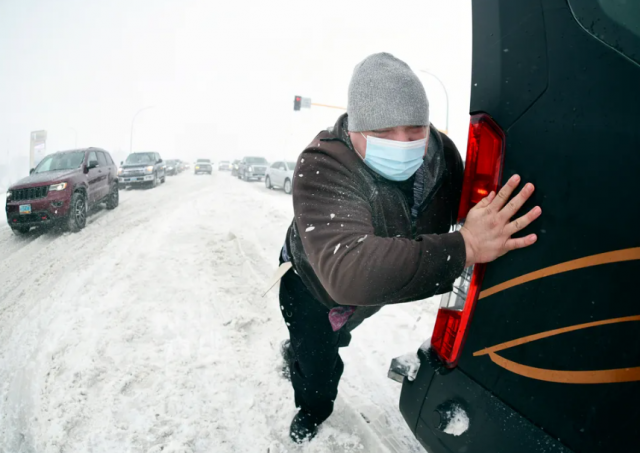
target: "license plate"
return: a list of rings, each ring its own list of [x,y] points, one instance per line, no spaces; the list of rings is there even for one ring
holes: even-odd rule
[[[31,214],[31,205],[29,204],[25,205],[20,205],[19,208],[19,213],[22,214]]]

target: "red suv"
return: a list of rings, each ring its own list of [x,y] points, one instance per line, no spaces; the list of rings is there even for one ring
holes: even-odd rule
[[[59,152],[47,156],[31,171],[29,176],[12,185],[7,192],[6,207],[7,220],[13,231],[19,234],[26,234],[32,226],[46,226],[60,223],[71,231],[77,231],[85,227],[89,208],[98,203],[105,202],[107,209],[114,209],[118,204],[118,181],[116,165],[108,152],[98,148],[83,149]]]

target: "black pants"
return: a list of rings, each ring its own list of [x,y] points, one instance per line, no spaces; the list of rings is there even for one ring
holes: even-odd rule
[[[314,416],[319,423],[327,419],[333,410],[334,402],[337,396],[339,382],[344,366],[339,354],[339,348],[347,346],[352,336],[345,326],[337,332],[333,331],[328,317],[329,309],[311,295],[298,275],[292,269],[282,278],[280,288],[280,297],[281,311],[289,331],[292,356],[290,364],[292,385],[294,389],[296,406]]]

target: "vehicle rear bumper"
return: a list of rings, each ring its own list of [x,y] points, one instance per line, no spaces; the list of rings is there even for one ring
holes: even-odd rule
[[[442,367],[438,359],[431,350],[425,352],[421,350],[418,354],[422,363],[414,382],[404,378],[400,401],[400,409],[404,418],[420,442],[430,453],[479,452],[516,452],[520,453],[551,452],[571,453],[572,451],[491,394],[459,369],[448,370]],[[447,422],[447,415],[454,406],[461,407],[470,419],[467,431],[458,436],[445,433]]]
[[[34,200],[28,200],[12,202],[7,203],[5,208],[7,223],[13,227],[41,226],[53,223],[67,217],[69,210],[70,201],[69,188],[68,190],[57,192],[50,192],[45,198]],[[20,205],[31,205],[31,214],[20,214]]]
[[[153,181],[155,177],[154,175],[144,175],[146,176],[126,177],[119,177],[118,180],[119,184],[126,184],[130,185],[133,184],[139,184],[148,183]]]

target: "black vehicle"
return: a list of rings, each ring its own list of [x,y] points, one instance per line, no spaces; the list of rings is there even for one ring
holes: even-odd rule
[[[210,159],[198,159],[195,164],[194,167],[194,173],[195,175],[199,174],[204,173],[211,175],[213,170],[213,167]]]
[[[231,164],[231,176],[238,176],[240,162],[242,162],[239,160],[234,160]]]
[[[399,409],[420,442],[430,452],[625,452],[640,449],[640,302],[633,282],[640,273],[640,209],[635,188],[640,164],[639,102],[640,98],[640,2],[607,0],[473,0],[473,60],[470,133],[459,218],[463,219],[471,206],[516,173],[537,187],[522,213],[539,204],[544,214],[521,234],[538,233],[536,245],[507,255],[494,262],[466,269],[454,293],[443,297],[429,349],[418,353],[421,365],[415,380],[404,379]],[[468,429],[456,437],[446,432],[453,413],[468,418]]]
[[[122,186],[145,185],[155,187],[159,184],[165,182],[166,176],[166,167],[159,153],[155,152],[137,152],[129,155],[125,161],[121,162],[121,166],[118,171],[119,181]]]
[[[257,180],[262,181],[266,174],[267,169],[269,165],[267,160],[262,157],[244,157],[239,164],[238,173],[238,178],[246,181],[253,180]]]
[[[166,172],[167,176],[175,176],[181,171],[180,168],[180,162],[176,160],[167,160],[165,164]]]

